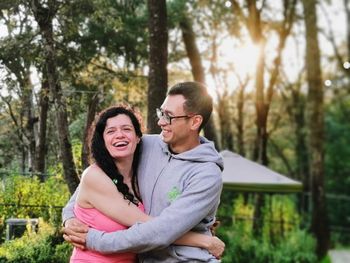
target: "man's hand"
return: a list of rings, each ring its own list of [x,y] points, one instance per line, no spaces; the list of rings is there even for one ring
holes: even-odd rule
[[[83,224],[82,222],[75,218],[71,218],[66,221],[64,225],[65,225],[62,229],[64,239],[71,244],[76,247],[84,250],[86,247],[86,240],[88,229],[89,229],[87,225]]]
[[[225,248],[225,243],[218,238],[214,236],[215,237],[211,237],[210,242],[210,244],[207,250],[218,259],[220,259],[221,258]]]

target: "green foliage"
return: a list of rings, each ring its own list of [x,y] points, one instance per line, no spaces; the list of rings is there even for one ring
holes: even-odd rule
[[[348,135],[350,131],[350,96],[346,96],[329,105],[326,114],[326,127],[327,131],[326,152],[326,167],[329,180],[327,180],[327,188],[333,192],[347,194],[350,186],[350,179],[348,175],[350,172],[350,148],[346,146],[350,144],[350,138]]]
[[[304,231],[299,229],[299,224],[300,220],[294,204],[295,200],[289,196],[266,196],[266,204],[263,210],[263,230],[261,236],[255,236],[252,228],[253,224],[254,207],[252,195],[237,195],[229,202],[229,196],[228,192],[224,192],[224,198],[225,202],[221,204],[218,214],[220,219],[224,218],[221,225],[218,230],[218,236],[225,242],[226,246],[223,262],[227,262],[231,263],[240,262],[269,263],[316,262],[315,247],[315,239]],[[231,204],[232,209],[228,209]]]
[[[335,97],[333,103],[328,104],[325,119],[326,129],[325,158],[325,186],[328,194],[327,203],[328,215],[331,226],[339,231],[332,233],[332,242],[336,245],[341,244],[345,245],[350,243],[350,235],[348,234],[350,229],[350,199],[349,195],[350,183],[350,149],[348,146],[350,143],[350,96],[348,95],[341,94],[337,97]]]
[[[66,35],[67,39],[75,43],[79,47],[80,56],[92,59],[102,48],[104,53],[107,53],[110,58],[115,58],[120,56],[125,60],[126,64],[131,64],[137,67],[140,63],[145,63],[147,58],[147,32],[143,29],[147,27],[147,21],[146,10],[144,1],[137,0],[131,1],[91,0],[85,1],[74,1],[66,6],[60,13],[61,18],[65,21],[62,28],[62,33]],[[76,52],[71,48],[71,52]]]
[[[27,177],[18,175],[6,176],[1,182],[2,186],[0,189],[0,234],[2,238],[3,236],[5,220],[9,218],[39,218],[39,217],[55,226],[59,226],[61,222],[61,209],[65,204],[69,197],[69,192],[66,184],[60,176],[51,176],[43,183],[40,182],[37,177]]]
[[[332,263],[330,258],[328,254],[326,257],[321,260],[321,263]]]
[[[248,262],[261,263],[288,263],[301,262],[308,263],[316,262],[317,258],[314,252],[315,248],[315,239],[304,231],[300,230],[295,230],[291,231],[284,237],[279,239],[279,243],[275,244],[263,238],[256,238],[243,227],[243,224],[231,227],[225,227],[219,228],[218,235],[225,242],[226,246],[223,262],[232,263]]]
[[[24,263],[22,262],[31,263],[67,263],[72,250],[71,246],[67,243],[63,243],[63,239],[60,233],[55,232],[55,228],[41,220],[40,219],[39,225],[40,225],[38,233],[32,232],[28,232],[22,237],[6,242],[0,246],[0,262],[17,263]]]
[[[1,181],[2,185],[0,192],[0,234],[3,239],[4,235],[5,225],[5,220],[11,218],[39,218],[39,225],[38,232],[30,231],[31,228],[27,226],[27,230],[24,235],[20,238],[4,242],[0,247],[0,262],[23,263],[21,262],[32,263],[54,263],[67,262],[72,249],[68,243],[64,243],[61,233],[58,230],[61,224],[61,208],[67,202],[69,195],[67,186],[61,176],[52,176],[42,183],[35,177],[27,177],[19,175],[9,175]]]
[[[311,235],[306,233],[306,231],[298,230],[290,233],[284,240],[286,242],[282,242],[277,245],[273,255],[273,262],[287,263],[298,262],[316,262],[317,258],[316,254],[314,254],[315,249],[316,245],[316,241]]]

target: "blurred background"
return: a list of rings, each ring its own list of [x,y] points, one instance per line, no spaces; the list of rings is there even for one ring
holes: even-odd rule
[[[141,109],[147,133],[158,133],[155,110],[164,100],[168,88],[177,82],[193,80],[205,83],[215,102],[214,113],[203,134],[215,143],[218,151],[229,150],[302,183],[302,189],[286,193],[282,191],[265,189],[235,189],[224,187],[218,214],[219,226],[215,233],[227,243],[222,262],[331,262],[329,251],[350,248],[350,96],[350,0],[285,0],[281,1],[255,0],[147,0],[1,0],[0,6],[0,262],[67,262],[71,249],[63,240],[59,231],[61,223],[61,210],[78,184],[81,172],[88,165],[87,132],[97,112],[108,106],[123,102],[129,103]]]

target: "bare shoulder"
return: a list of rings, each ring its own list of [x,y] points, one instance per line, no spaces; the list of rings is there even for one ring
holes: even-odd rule
[[[98,185],[103,185],[108,184],[113,182],[109,179],[109,178],[98,165],[94,164],[92,164],[84,170],[84,171],[81,178],[81,182],[84,186],[85,185],[92,187],[96,187]]]
[[[113,196],[113,200],[117,200],[124,201],[123,196],[119,192],[113,182],[99,166],[94,163],[87,168],[83,172],[81,180],[81,186],[85,194],[89,194],[84,196],[88,200],[101,200],[101,196],[107,197],[109,196]]]

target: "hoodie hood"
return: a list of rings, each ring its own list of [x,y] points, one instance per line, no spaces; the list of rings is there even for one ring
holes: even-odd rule
[[[219,154],[215,148],[214,143],[205,138],[201,136],[200,137],[200,145],[190,150],[186,151],[182,153],[176,154],[171,153],[167,144],[160,140],[161,147],[163,151],[165,153],[173,158],[181,160],[185,160],[195,162],[212,162],[219,166],[220,170],[223,171],[224,166],[223,159],[220,154]]]

